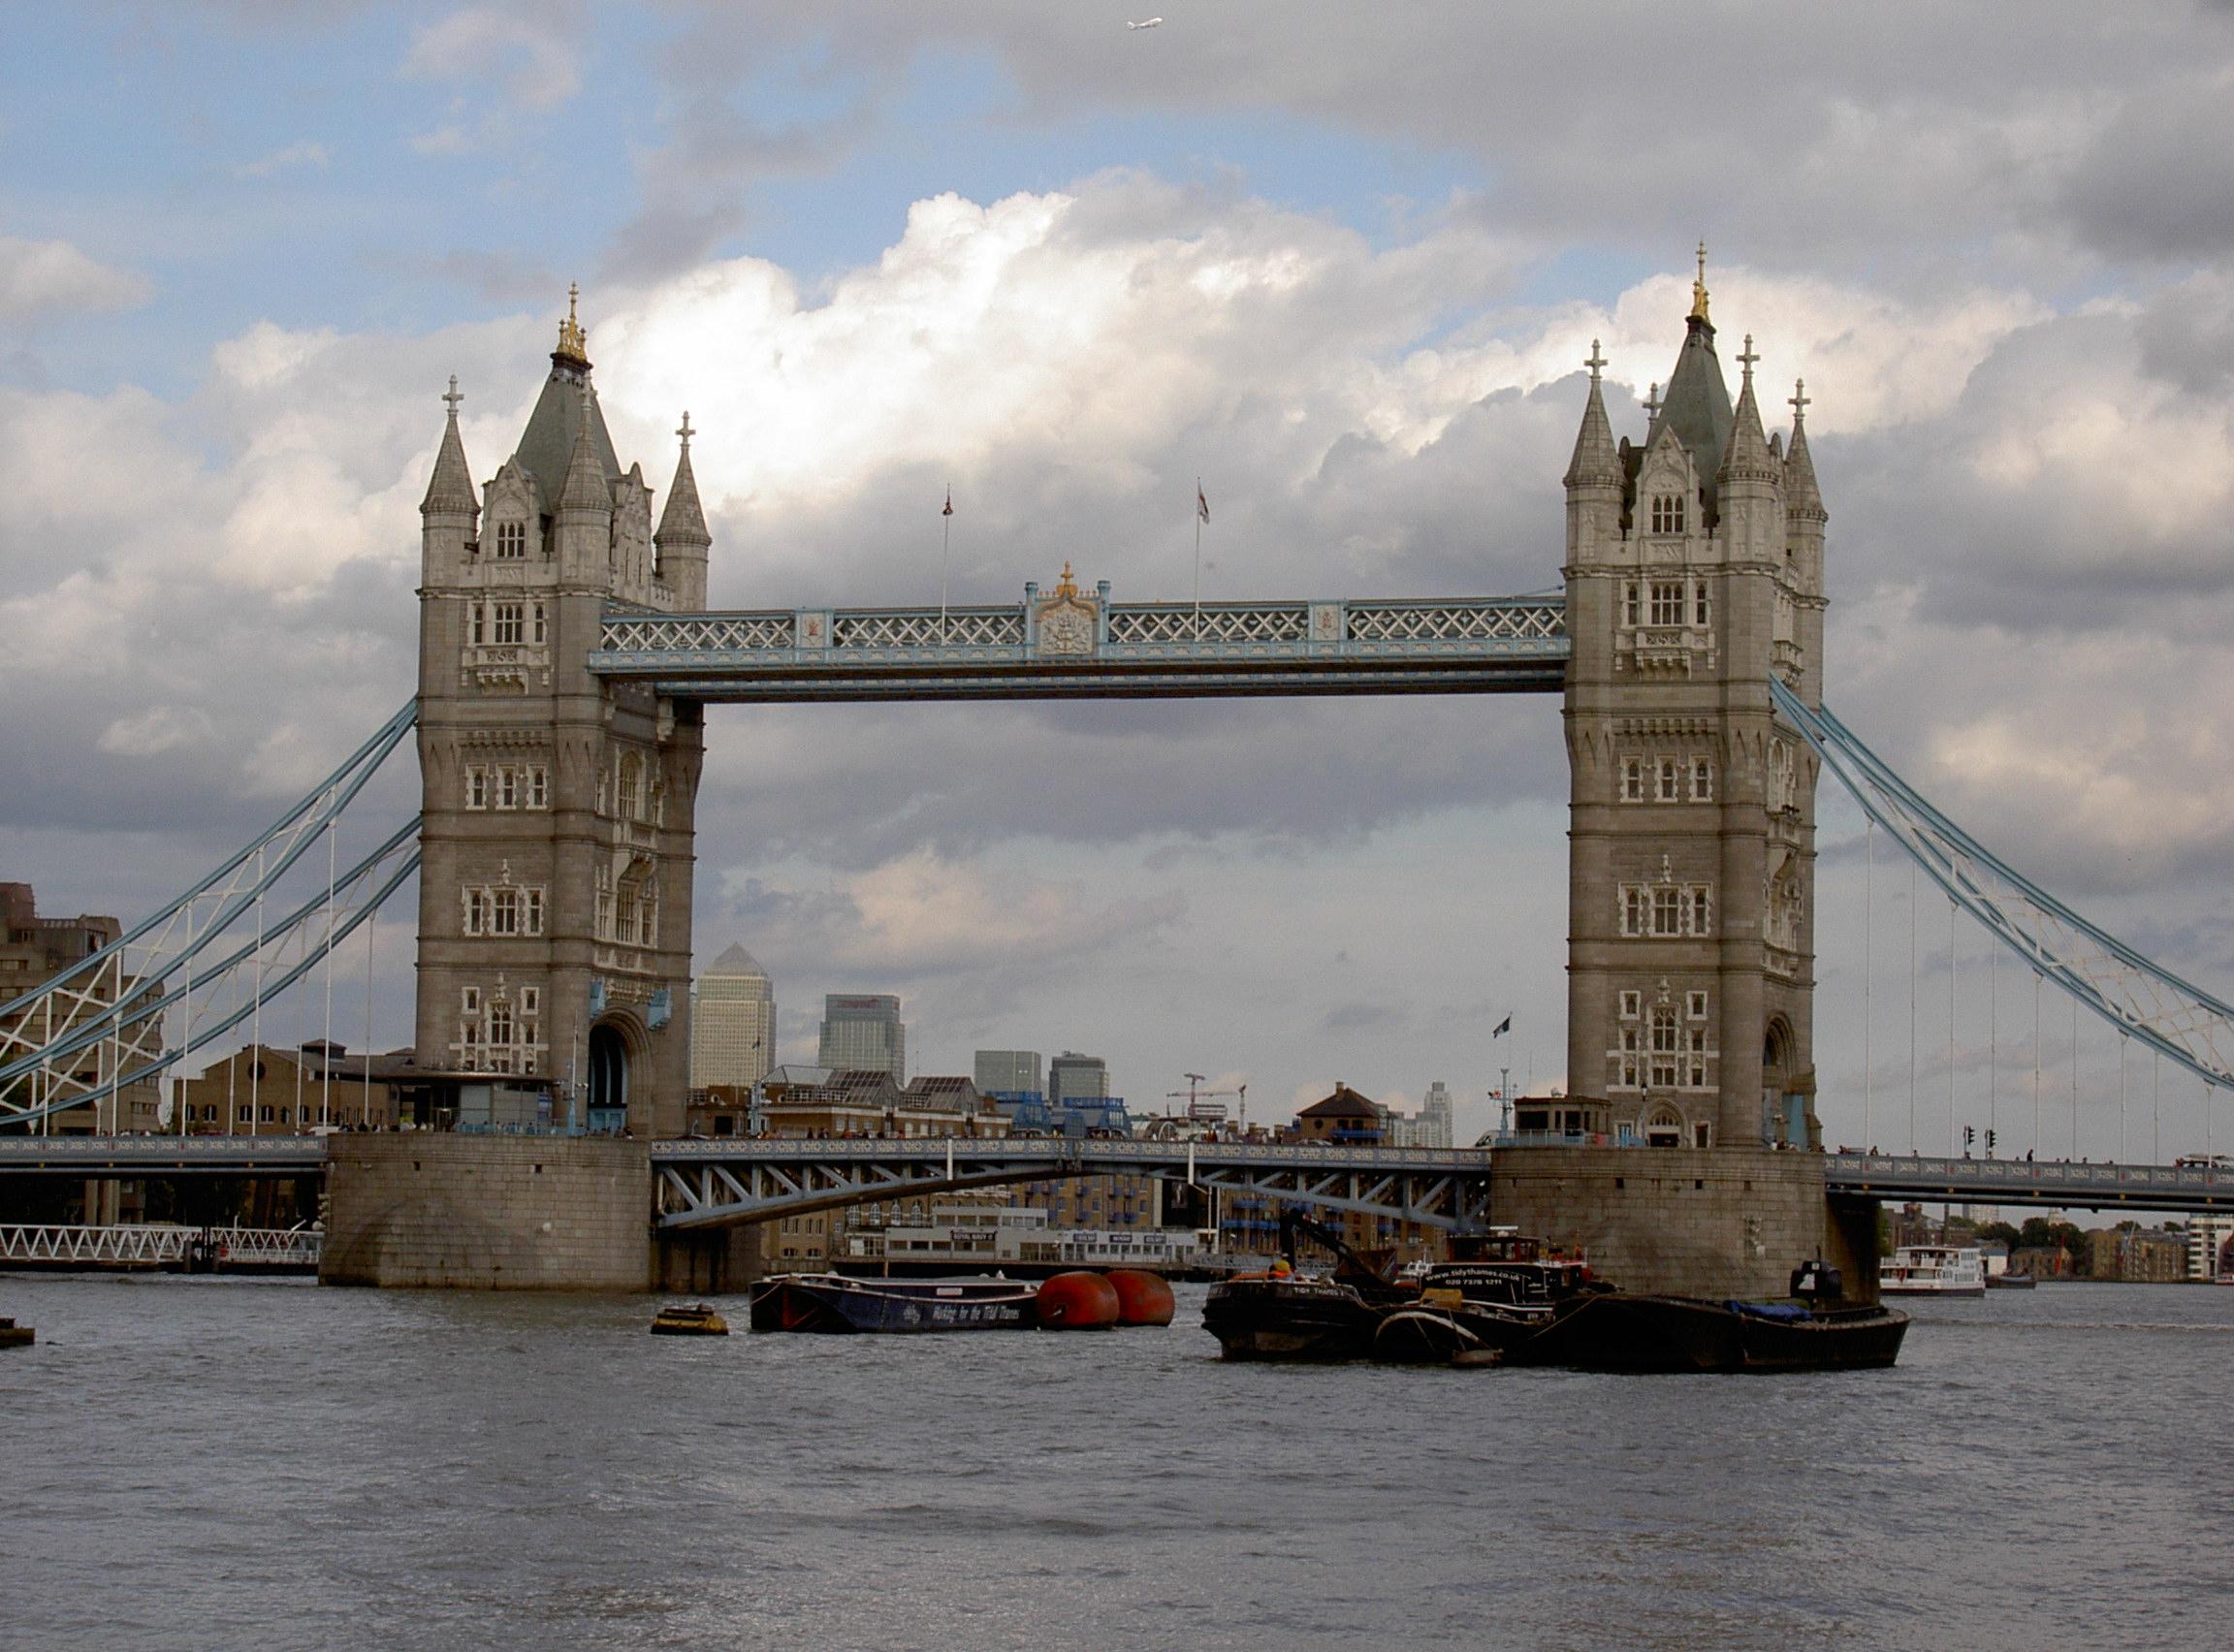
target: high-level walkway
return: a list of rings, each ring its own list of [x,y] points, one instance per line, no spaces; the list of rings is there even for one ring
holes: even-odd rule
[[[658,1227],[706,1228],[973,1187],[1093,1175],[1150,1175],[1203,1187],[1377,1214],[1451,1229],[1495,1220],[1488,1198],[1495,1148],[1436,1149],[1307,1144],[1185,1143],[1032,1138],[889,1140],[768,1139],[670,1140],[650,1144]],[[2234,1168],[1834,1153],[1823,1156],[1828,1186],[1833,1192],[1946,1203],[2040,1205],[2073,1209],[2196,1213],[2234,1210]],[[317,1136],[109,1136],[0,1137],[0,1172],[62,1174],[90,1179],[227,1175],[282,1178],[324,1174],[327,1140]]]

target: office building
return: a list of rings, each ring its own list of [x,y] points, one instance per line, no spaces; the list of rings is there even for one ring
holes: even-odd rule
[[[907,1031],[900,1018],[900,999],[891,995],[832,995],[826,996],[816,1064],[838,1070],[878,1070],[889,1074],[896,1083],[906,1083],[905,1040]]]
[[[1039,1052],[1017,1050],[979,1050],[974,1053],[973,1077],[977,1091],[987,1095],[1011,1096],[1043,1095],[1043,1058]]]
[[[1048,1064],[1047,1096],[1051,1107],[1071,1099],[1103,1097],[1110,1095],[1107,1064],[1103,1059],[1067,1050]]]
[[[774,1064],[776,1009],[769,974],[742,945],[731,945],[699,976],[692,989],[691,1056],[691,1088],[700,1090],[719,1086],[748,1087],[763,1079]]]

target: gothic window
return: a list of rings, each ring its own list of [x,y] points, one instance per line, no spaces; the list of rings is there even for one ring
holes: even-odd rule
[[[467,640],[469,645],[478,647],[486,643],[486,606],[478,603],[467,604]]]
[[[1623,784],[1622,795],[1625,802],[1642,802],[1644,798],[1644,766],[1641,758],[1632,757],[1625,760],[1623,766]]]
[[[1676,758],[1669,757],[1660,759],[1657,766],[1656,802],[1671,803],[1678,800],[1678,768]]]
[[[643,797],[643,773],[641,760],[633,751],[622,755],[620,762],[617,788],[617,813],[623,819],[641,819]]]
[[[523,1016],[532,1017],[538,1013],[539,1005],[539,989],[532,987],[525,987],[520,992],[521,1009]]]
[[[1699,757],[1692,760],[1692,801],[1704,803],[1713,801],[1713,766],[1710,758]]]
[[[1640,1068],[1639,1056],[1639,1032],[1633,1028],[1623,1030],[1621,1043],[1620,1081],[1625,1087],[1634,1088],[1638,1085]]]
[[[1678,891],[1671,886],[1663,886],[1653,890],[1652,920],[1652,935],[1664,937],[1679,935],[1682,915],[1682,903]]]
[[[526,526],[524,522],[500,523],[496,528],[495,556],[499,559],[518,559],[526,556]]]
[[[1708,625],[1710,615],[1707,582],[1704,579],[1694,581],[1693,590],[1694,625],[1703,628]]]
[[[544,765],[534,765],[527,770],[527,808],[540,810],[549,807],[548,780],[548,771]]]
[[[1641,995],[1636,991],[1624,991],[1619,994],[1619,1013],[1623,1019],[1635,1019],[1640,1014]]]
[[[615,937],[622,944],[633,945],[638,944],[641,884],[624,879],[621,886],[617,905]]]
[[[1681,493],[1654,495],[1651,505],[1651,531],[1656,534],[1682,533],[1685,526],[1685,500]]]
[[[488,772],[483,768],[477,766],[466,770],[466,809],[478,810],[488,808]]]
[[[1624,936],[1639,936],[1647,932],[1649,906],[1647,891],[1641,886],[1628,886],[1622,891],[1621,911],[1621,931]]]
[[[1687,994],[1687,1015],[1690,1020],[1704,1020],[1707,1012],[1707,993],[1695,990]]]
[[[1683,623],[1685,591],[1682,582],[1653,582],[1650,590],[1650,623],[1655,626],[1679,626]]]
[[[497,603],[493,606],[493,642],[499,646],[520,644],[523,639],[524,609],[521,603]]]
[[[1705,937],[1712,934],[1710,890],[1707,885],[1693,886],[1689,892],[1690,911],[1690,934]]]
[[[461,1005],[463,1013],[469,1016],[478,1016],[481,1005],[480,990],[474,986],[462,989]]]
[[[1707,1084],[1706,1034],[1704,1029],[1692,1029],[1688,1035],[1688,1086],[1694,1089],[1705,1089]]]
[[[543,932],[544,891],[539,887],[523,890],[523,917],[524,933],[530,936],[540,936]]]
[[[491,913],[491,933],[507,937],[519,933],[519,892],[510,888],[499,888],[492,891]]]
[[[469,936],[478,936],[485,933],[488,921],[486,893],[480,888],[467,888],[464,892],[464,933]]]
[[[1650,1036],[1650,1083],[1656,1087],[1675,1087],[1677,1083],[1678,1032],[1675,1010],[1670,1006],[1655,1006],[1651,1014]]]
[[[518,784],[519,777],[518,770],[509,764],[496,770],[496,807],[500,810],[513,810],[519,806]]]
[[[1632,628],[1640,624],[1640,586],[1635,582],[1628,582],[1624,588],[1624,623]]]
[[[511,1008],[503,1000],[496,1000],[491,1006],[488,1017],[488,1042],[493,1045],[510,1045],[513,1041],[513,1016]]]
[[[532,626],[531,641],[538,645],[546,643],[548,639],[548,629],[546,605],[539,602],[532,605]]]

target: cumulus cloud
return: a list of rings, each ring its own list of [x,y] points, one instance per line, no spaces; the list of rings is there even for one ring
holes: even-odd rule
[[[310,140],[301,140],[235,168],[237,175],[247,178],[262,178],[292,170],[324,170],[330,165],[332,157],[327,145]]]
[[[153,290],[150,282],[141,273],[100,263],[64,240],[33,240],[0,235],[0,321],[24,321],[43,316],[132,308],[145,302]]]

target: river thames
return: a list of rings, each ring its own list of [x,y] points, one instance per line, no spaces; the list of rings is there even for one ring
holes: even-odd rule
[[[1198,1323],[1202,1287],[1186,1287],[1171,1330],[907,1338],[649,1338],[652,1298],[345,1291],[297,1282],[0,1275],[0,1310],[39,1328],[37,1347],[0,1354],[6,1558],[0,1645],[52,1647],[1350,1647],[1378,1644],[1574,1648],[2218,1648],[2234,1639],[2234,1501],[2221,1433],[2234,1384],[2234,1288],[2070,1286],[1922,1306],[1896,1371],[1752,1379],[1224,1365]]]

